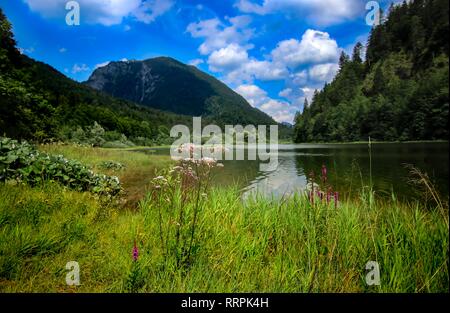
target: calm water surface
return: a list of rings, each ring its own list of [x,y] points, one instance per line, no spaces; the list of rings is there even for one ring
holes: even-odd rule
[[[318,176],[324,164],[328,169],[328,179],[334,189],[345,195],[353,195],[370,183],[370,161],[368,144],[289,144],[287,145],[279,145],[278,162],[278,168],[271,172],[263,172],[259,170],[259,161],[223,161],[225,167],[215,172],[215,184],[221,185],[238,184],[248,196],[257,193],[269,196],[281,196],[304,190],[307,183],[307,177],[312,171]],[[448,180],[449,146],[447,142],[433,143],[386,143],[372,144],[372,181],[377,194],[381,195],[390,196],[392,191],[401,199],[409,199],[418,195],[416,188],[409,183],[410,174],[405,165],[410,164],[426,172],[435,183],[443,196],[448,196]],[[169,149],[151,149],[148,153],[169,154]]]

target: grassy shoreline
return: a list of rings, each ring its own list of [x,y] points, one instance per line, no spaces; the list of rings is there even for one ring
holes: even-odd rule
[[[340,201],[337,206],[317,201],[313,203],[301,195],[279,201],[261,198],[243,201],[237,188],[211,188],[198,198],[194,191],[184,192],[174,180],[171,188],[154,189],[151,179],[157,175],[170,176],[167,170],[173,163],[169,157],[94,148],[48,145],[39,148],[44,151],[77,159],[93,166],[94,171],[104,171],[97,165],[102,161],[112,160],[126,164],[125,170],[113,172],[123,180],[126,198],[135,192],[129,206],[84,192],[70,191],[54,182],[35,187],[7,183],[0,185],[0,292],[449,292],[448,259],[448,203],[425,208],[418,202],[404,203],[383,199],[374,199],[362,193],[359,198]],[[367,261],[376,261],[380,264],[381,286],[368,286],[365,282]],[[81,286],[66,286],[66,263],[73,260],[79,262]],[[139,259],[135,262],[131,259],[134,241],[139,249]],[[185,256],[187,245],[191,256],[181,266],[178,259]],[[194,242],[189,241],[193,222],[197,228]],[[179,219],[181,211],[184,217]]]

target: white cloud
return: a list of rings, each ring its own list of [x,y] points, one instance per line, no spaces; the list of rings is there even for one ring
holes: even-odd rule
[[[174,4],[174,0],[129,0],[125,1],[119,0],[76,0],[80,4],[81,18],[81,23],[85,22],[91,24],[101,24],[107,26],[120,24],[125,17],[133,17],[137,20],[146,23],[152,23],[157,17],[162,15],[168,11]],[[64,10],[67,0],[24,0],[28,5],[32,11],[37,12],[46,18],[59,18],[64,19],[68,11]]]
[[[336,42],[334,39],[331,39],[328,33],[310,29],[308,29],[303,35],[301,41],[294,39],[286,40],[279,42],[277,46],[271,53],[273,60],[288,65],[286,66],[295,67],[302,64],[313,63],[323,63],[338,60],[340,51]]]
[[[292,94],[293,90],[290,88],[286,88],[279,92],[279,96],[282,97],[287,98]]]
[[[216,18],[189,24],[186,31],[196,38],[204,38],[204,42],[199,46],[199,52],[204,55],[208,55],[207,62],[211,71],[221,74],[221,79],[235,88],[236,92],[240,94],[253,106],[272,116],[276,121],[292,123],[296,112],[302,109],[305,98],[311,100],[314,90],[322,88],[323,84],[333,78],[338,68],[337,61],[341,50],[336,42],[328,33],[310,29],[305,32],[300,40],[292,39],[282,41],[268,54],[261,59],[249,55],[253,47],[249,42],[253,31],[246,28],[250,23],[249,17],[240,17],[226,19],[230,22],[230,26],[224,26],[220,20]],[[266,91],[257,86],[257,80],[264,81],[285,80],[284,89],[279,92],[278,96],[286,100],[272,99]]]
[[[196,67],[201,64],[204,63],[204,60],[202,59],[197,58],[197,59],[190,60],[188,63],[190,65],[196,66]]]
[[[299,111],[303,107],[305,99],[307,99],[309,103],[310,103],[316,89],[317,88],[309,87],[288,87],[290,88],[283,89],[279,94],[279,96],[284,98],[288,100],[290,104],[299,108],[295,111]]]
[[[83,72],[89,71],[91,69],[85,64],[74,64],[72,68],[72,71],[70,71],[74,74],[78,73]]]
[[[250,75],[253,75],[255,79],[266,80],[278,80],[283,79],[289,74],[286,68],[283,64],[272,62],[266,60],[264,61],[260,61],[252,59],[244,67],[244,71]]]
[[[247,62],[248,60],[248,54],[246,50],[240,46],[236,44],[231,44],[226,47],[215,51],[209,56],[208,61],[211,70],[215,72],[226,71],[232,70]]]
[[[248,52],[246,48],[236,44],[231,44],[226,47],[212,52],[207,61],[211,71],[224,73],[225,74],[224,78],[227,83],[234,84],[240,84],[244,82],[250,83],[256,79],[265,81],[278,80],[282,80],[286,78],[289,73],[286,67],[282,64],[273,62],[266,60],[259,60],[249,57]]]
[[[96,69],[107,66],[107,65],[111,63],[111,61],[106,61],[95,65],[95,69]],[[126,62],[130,61],[126,58],[123,58],[118,61],[122,62]]]
[[[282,80],[286,78],[288,74],[287,69],[281,64],[276,64],[267,60],[261,61],[251,58],[244,61],[236,68],[234,70],[227,72],[224,78],[227,83],[234,84],[240,84],[244,82],[251,83],[256,79],[264,81]]]
[[[125,25],[124,27],[124,31],[126,31],[126,32],[131,30],[131,26],[129,25]]]
[[[100,68],[106,66],[111,62],[109,61],[105,61],[107,62],[100,63],[95,65],[95,69]]]
[[[63,47],[58,50],[60,53],[64,53],[67,52],[67,49]]]
[[[223,73],[225,82],[236,85],[244,83],[252,83],[256,80],[270,81],[273,80],[288,80],[293,84],[297,86],[303,86],[310,80],[323,83],[332,79],[337,70],[337,60],[341,50],[338,46],[335,40],[331,39],[328,33],[312,30],[307,30],[303,35],[301,41],[294,39],[285,40],[280,42],[264,60],[259,60],[249,56],[248,47],[234,43],[212,52],[208,59],[210,70]],[[310,68],[295,70],[299,67],[306,67]]]
[[[300,89],[302,90],[302,91],[305,96],[305,98],[307,98],[309,102],[310,103],[311,103],[314,93],[316,89],[311,88],[309,87],[305,87]]]
[[[296,72],[290,75],[290,79],[294,85],[299,86],[304,85],[307,83],[308,79],[308,74],[307,70],[303,70],[299,72]]]
[[[267,96],[267,92],[263,90],[259,87],[255,85],[250,85],[246,84],[242,85],[241,85],[234,90],[241,95],[254,107],[262,105],[268,99]]]
[[[269,11],[265,3],[262,5],[257,4],[252,2],[248,0],[240,0],[236,2],[234,6],[238,8],[241,12],[248,13],[252,13],[260,15],[265,15],[269,13]]]
[[[35,50],[35,48],[34,47],[30,47],[28,48],[18,48],[19,52],[22,54],[27,53],[25,54],[30,54],[34,52]]]
[[[281,13],[298,17],[305,17],[310,22],[315,25],[326,26],[352,19],[364,12],[364,5],[363,1],[353,0],[347,0],[344,4],[342,0],[329,0],[325,1],[319,0],[264,0],[262,4],[258,4],[250,0],[239,0],[234,4],[242,13],[252,13],[262,15],[277,13]]]
[[[255,85],[248,84],[244,84],[236,88],[235,91],[243,96],[252,106],[257,108],[268,114],[274,118],[278,122],[287,122],[292,123],[296,113],[299,108],[290,104],[285,101],[276,100],[269,97],[266,91]]]
[[[140,5],[133,13],[137,20],[148,24],[154,21],[158,17],[162,15],[171,9],[174,4],[173,0],[147,0]]]
[[[315,65],[308,70],[310,79],[316,82],[328,82],[332,80],[336,74],[339,69],[339,65],[334,63],[325,63],[327,64],[323,64]]]
[[[230,25],[226,25],[216,18],[190,23],[187,27],[186,31],[191,34],[192,37],[197,38],[205,38],[205,41],[199,46],[199,52],[203,55],[207,55],[218,49],[224,48],[233,43],[238,44],[246,43],[253,35],[254,30],[246,27],[251,23],[251,18],[245,15],[228,18],[227,19]]]
[[[295,107],[289,104],[288,102],[271,99],[265,103],[261,105],[260,109],[274,118],[278,122],[284,122],[293,123],[294,118],[298,108]]]

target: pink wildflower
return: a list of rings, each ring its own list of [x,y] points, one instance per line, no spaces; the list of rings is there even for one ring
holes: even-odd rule
[[[134,244],[132,252],[133,261],[137,261],[139,255],[139,251],[137,246],[136,244],[136,240],[134,240]]]
[[[322,167],[321,172],[322,170],[322,178],[323,182],[326,182],[327,180],[327,169],[325,165],[323,163]]]

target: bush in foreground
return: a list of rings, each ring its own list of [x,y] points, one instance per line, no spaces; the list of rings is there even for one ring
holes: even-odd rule
[[[55,181],[74,190],[83,191],[90,191],[94,193],[113,196],[121,191],[120,181],[117,177],[96,174],[82,163],[75,160],[69,160],[60,155],[50,155],[36,150],[35,147],[26,142],[20,142],[7,138],[0,138],[0,181],[14,180],[34,186],[49,181]]]

